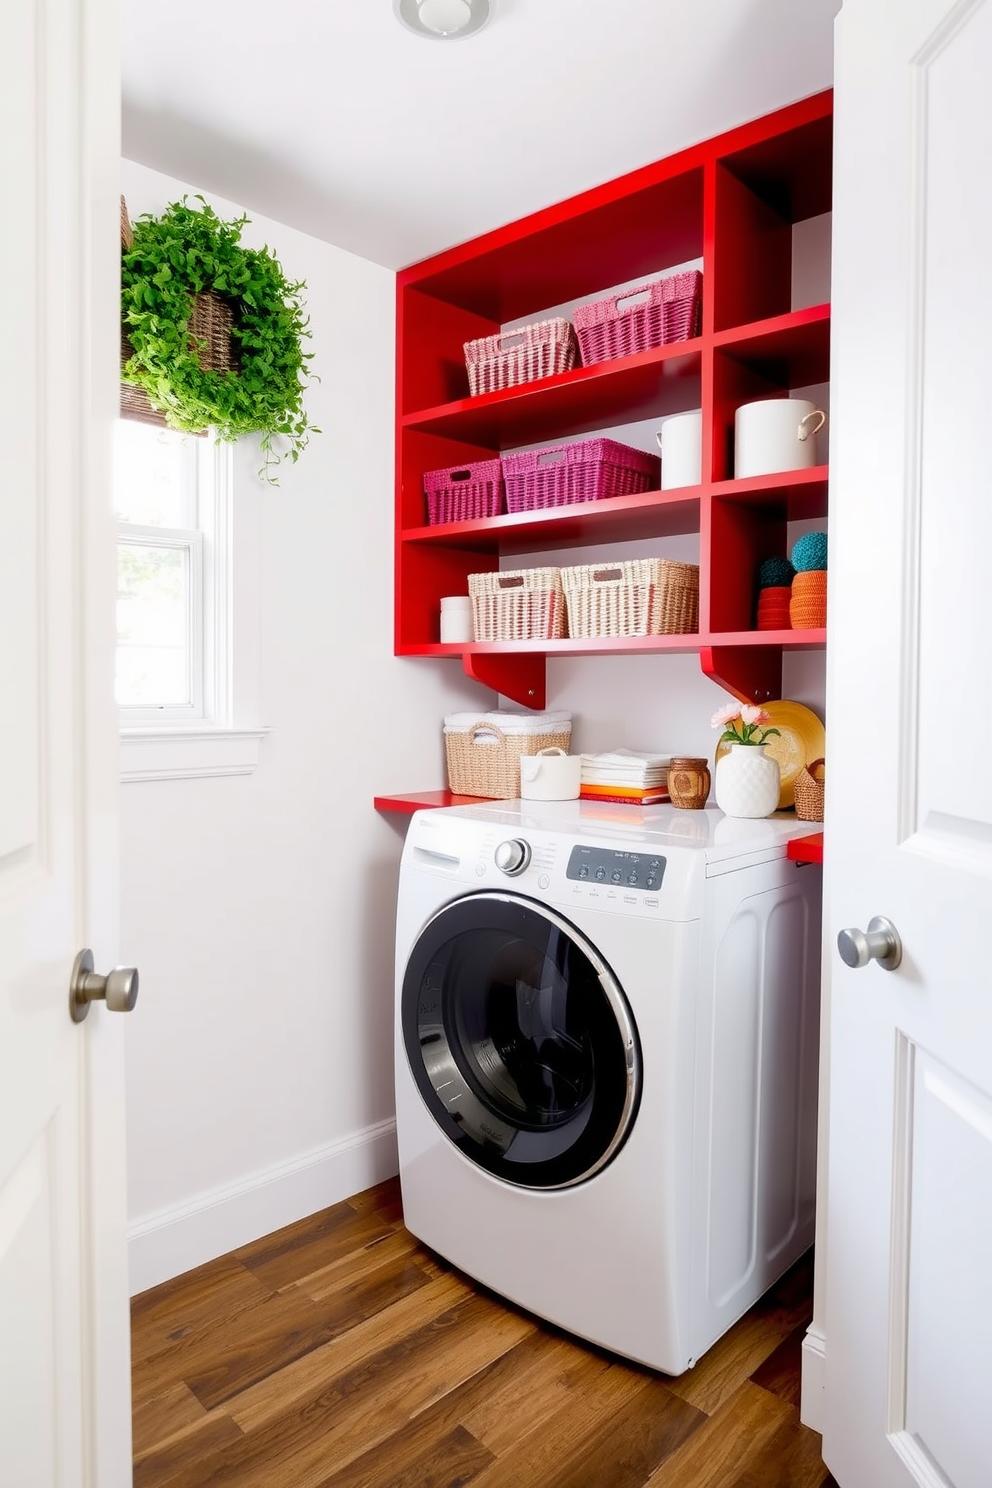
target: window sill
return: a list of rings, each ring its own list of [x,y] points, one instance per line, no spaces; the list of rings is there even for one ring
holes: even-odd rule
[[[173,728],[132,728],[121,731],[121,783],[135,783],[166,780],[251,775],[259,762],[260,744],[268,733],[268,729],[215,728],[178,726]]]

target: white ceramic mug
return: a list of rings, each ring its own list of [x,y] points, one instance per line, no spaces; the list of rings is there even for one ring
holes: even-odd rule
[[[532,755],[520,756],[521,799],[549,801],[578,799],[580,792],[581,770],[581,755],[569,756],[559,747],[550,747]]]
[[[656,434],[656,439],[661,451],[661,489],[669,489],[700,484],[701,477],[702,417],[701,410],[668,418]]]
[[[741,405],[735,413],[735,478],[739,478],[812,467],[817,464],[816,433],[826,424],[826,414],[807,399],[772,398]]]

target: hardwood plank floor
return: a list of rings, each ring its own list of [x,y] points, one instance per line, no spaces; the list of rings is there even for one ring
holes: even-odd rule
[[[820,1458],[820,1438],[798,1423],[800,1344],[811,1314],[812,1266],[806,1257],[686,1374],[674,1380],[628,1363],[511,1307],[425,1249],[403,1228],[398,1181],[392,1180],[136,1297],[132,1305],[135,1488],[495,1488],[838,1488]]]

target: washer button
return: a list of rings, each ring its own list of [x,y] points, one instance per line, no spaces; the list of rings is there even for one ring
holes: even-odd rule
[[[629,874],[627,881],[629,886],[637,886],[638,880],[636,872]]]
[[[547,889],[550,884],[550,876],[543,872],[538,879],[538,886],[542,889]]]
[[[622,874],[619,870],[615,870],[612,874],[612,881],[615,883],[620,883],[622,878]]]
[[[596,871],[596,879],[600,881],[604,880],[606,876],[606,871],[604,867],[599,867]]]

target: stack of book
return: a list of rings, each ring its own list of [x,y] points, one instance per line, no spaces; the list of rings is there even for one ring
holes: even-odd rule
[[[600,754],[582,756],[580,799],[647,805],[669,801],[667,778],[670,756],[645,753],[626,749],[620,749]]]

